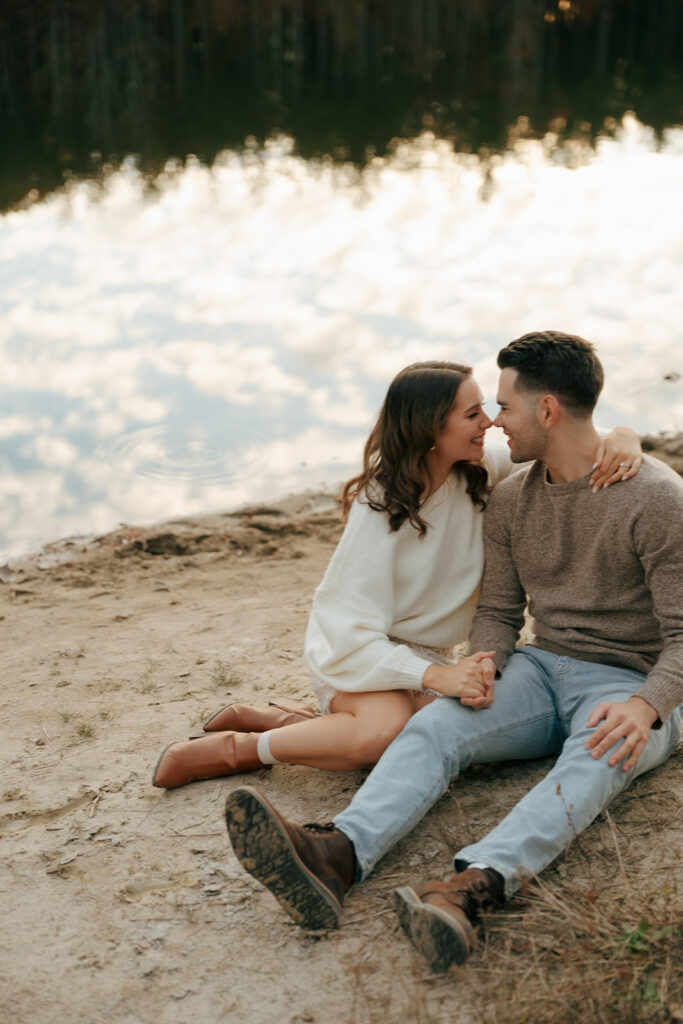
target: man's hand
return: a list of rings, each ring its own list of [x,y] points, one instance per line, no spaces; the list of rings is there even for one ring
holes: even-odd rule
[[[593,758],[598,759],[622,740],[621,744],[608,759],[609,766],[615,766],[626,757],[621,769],[626,772],[635,766],[648,740],[651,728],[658,717],[657,711],[644,699],[635,696],[624,702],[604,702],[598,705],[589,716],[586,728],[592,728],[602,722],[585,744],[587,750],[591,750]]]
[[[492,659],[495,652],[479,652],[453,665],[442,666],[434,664],[429,665],[422,678],[423,688],[435,690],[443,695],[460,699],[461,703],[476,710],[490,706],[494,698],[495,665]]]
[[[481,677],[484,685],[484,690],[483,694],[473,699],[466,696],[461,696],[460,701],[463,705],[470,706],[476,710],[491,706],[494,700],[494,694],[496,667],[492,657],[495,652],[482,653],[484,652],[479,652],[472,656],[472,660],[478,663],[482,673]]]

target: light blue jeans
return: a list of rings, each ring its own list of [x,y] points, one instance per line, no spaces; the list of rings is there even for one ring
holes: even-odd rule
[[[417,713],[388,748],[347,809],[335,819],[335,825],[353,841],[358,864],[357,881],[365,877],[392,846],[414,828],[462,769],[472,764],[559,755],[552,769],[485,838],[459,851],[453,860],[458,871],[475,861],[495,868],[505,879],[507,897],[513,894],[526,879],[540,872],[639,775],[664,762],[681,740],[682,704],[659,729],[653,729],[635,767],[628,772],[608,764],[609,753],[595,760],[583,745],[593,730],[585,728],[590,713],[601,701],[625,701],[641,687],[645,677],[636,671],[560,657],[530,646],[512,654],[496,687],[495,701],[489,709],[474,711],[449,698],[438,699]]]

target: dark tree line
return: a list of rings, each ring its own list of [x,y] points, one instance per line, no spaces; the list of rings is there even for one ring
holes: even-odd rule
[[[589,120],[632,107],[655,126],[680,119],[681,0],[0,0],[0,127],[11,152],[5,164],[18,180],[28,167],[38,185],[49,167],[82,171],[94,150],[108,157],[136,151],[148,162],[193,151],[208,158],[225,145],[239,145],[246,134],[266,135],[275,127],[293,131],[305,153],[342,152],[362,161],[367,146],[382,150],[393,134],[419,129],[423,119],[465,146],[502,144],[506,125],[520,113],[529,116],[538,131],[553,117]]]

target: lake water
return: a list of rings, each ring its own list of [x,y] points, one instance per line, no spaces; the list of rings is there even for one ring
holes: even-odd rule
[[[610,136],[591,147],[546,136],[483,162],[426,133],[364,168],[303,160],[284,136],[239,155],[225,151],[210,168],[192,160],[169,167],[150,184],[129,160],[99,183],[80,183],[0,217],[0,347],[5,388],[0,442],[4,497],[0,511],[0,557],[8,558],[61,536],[105,532],[122,521],[140,522],[221,509],[341,479],[356,469],[364,441],[391,378],[402,366],[420,359],[443,358],[471,362],[494,412],[497,349],[527,330],[555,328],[583,335],[595,343],[608,378],[598,417],[600,424],[629,423],[644,433],[683,429],[681,310],[683,306],[683,128],[667,130],[660,141],[631,115]]]

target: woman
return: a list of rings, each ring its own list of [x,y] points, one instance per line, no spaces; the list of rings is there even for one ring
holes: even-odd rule
[[[467,366],[443,362],[421,362],[405,368],[391,383],[377,422],[365,446],[363,471],[347,483],[341,495],[347,526],[314,599],[304,650],[323,715],[315,718],[311,710],[281,704],[261,709],[229,704],[205,724],[206,737],[167,746],[156,765],[152,784],[170,789],[195,780],[223,776],[281,762],[338,770],[372,766],[416,710],[439,695],[452,696],[476,711],[491,704],[494,669],[491,652],[478,652],[455,663],[453,646],[466,640],[474,614],[484,560],[482,517],[487,492],[514,469],[503,445],[484,446],[484,434],[492,422],[482,408],[482,395]],[[637,470],[640,454],[637,438],[623,451],[611,435],[599,456],[593,483],[604,486]]]

